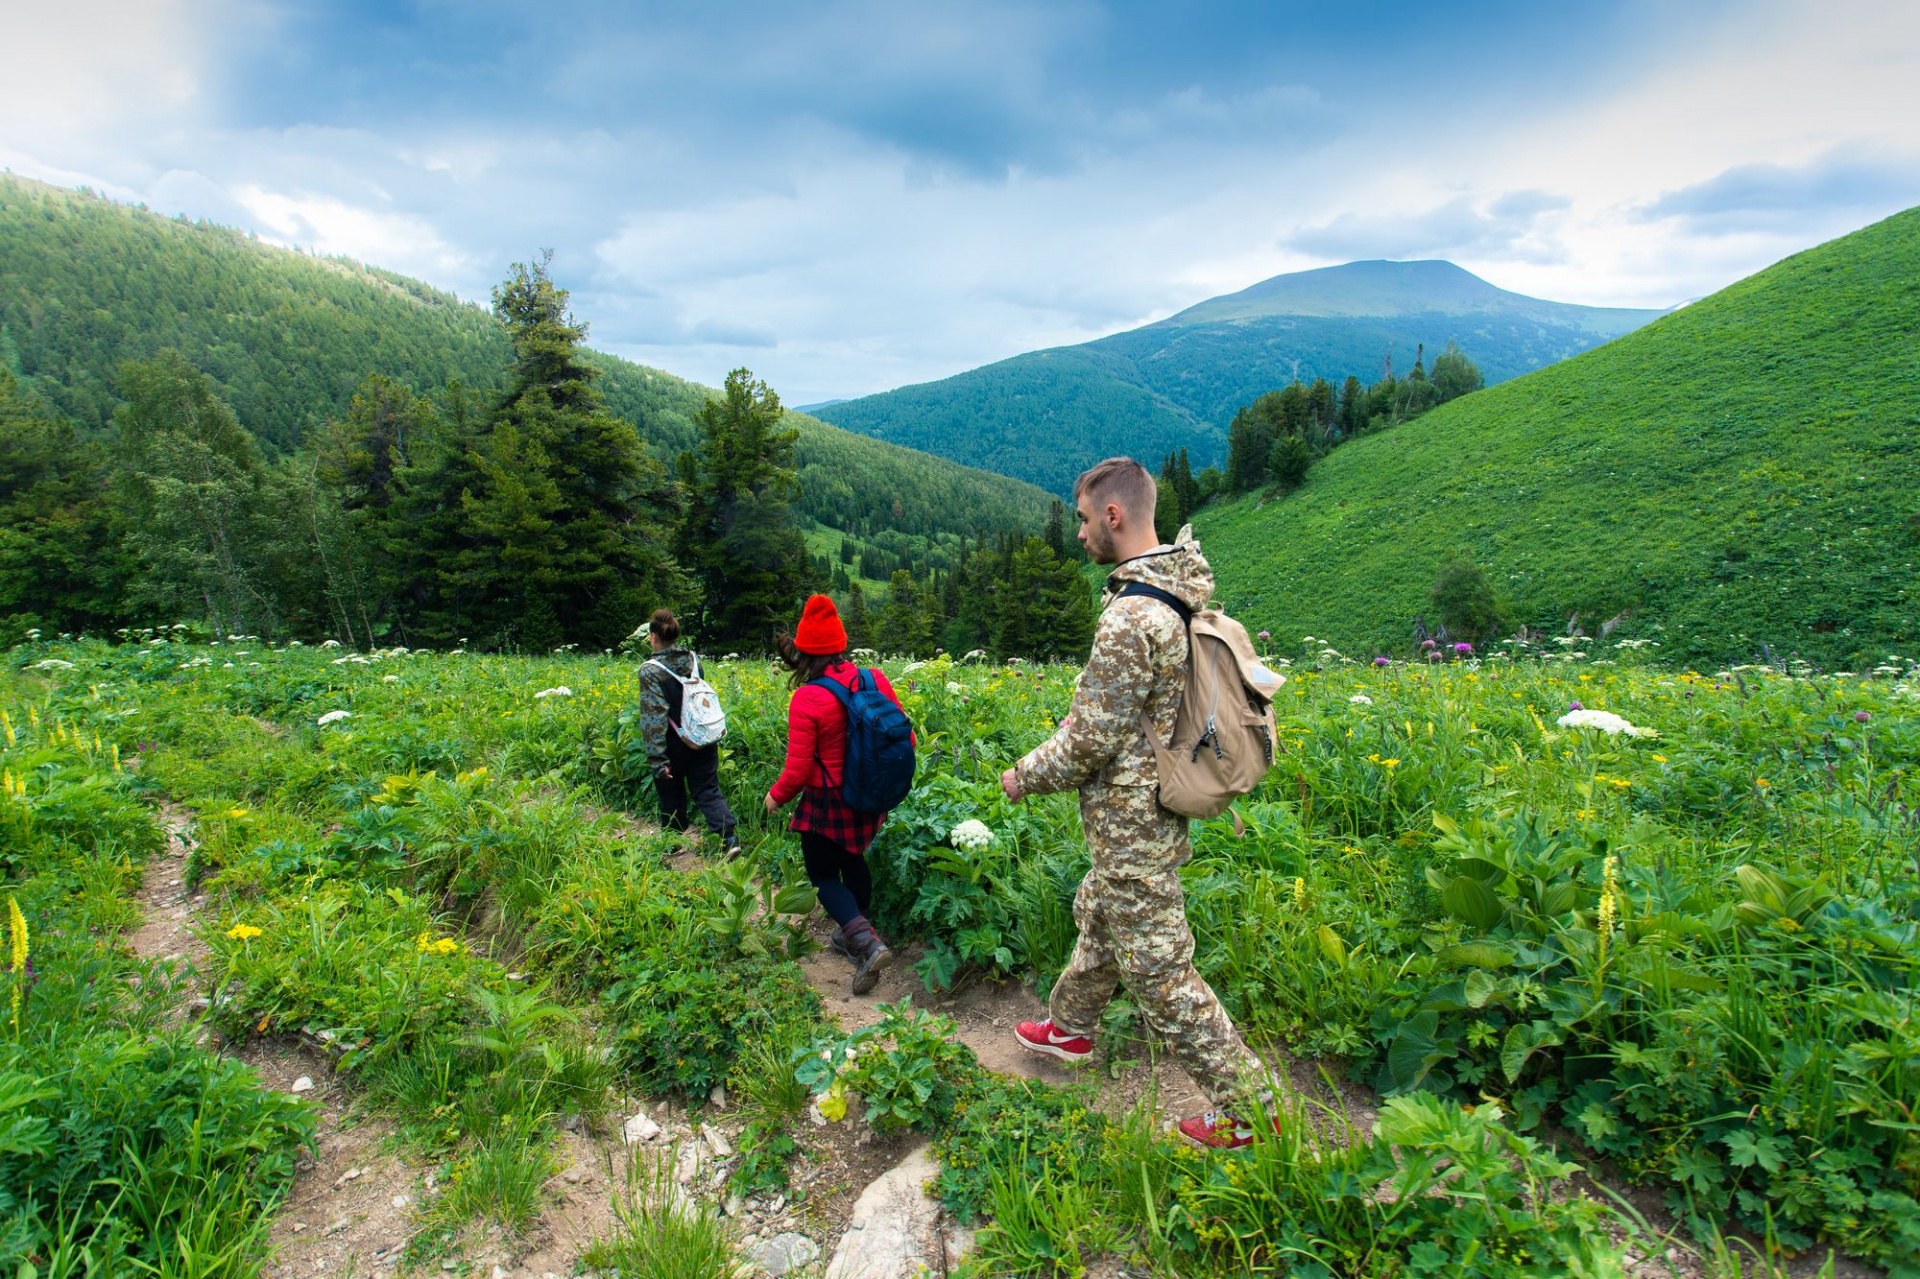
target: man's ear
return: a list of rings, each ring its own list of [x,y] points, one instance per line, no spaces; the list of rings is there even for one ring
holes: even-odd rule
[[[1125,521],[1125,514],[1120,504],[1111,502],[1104,505],[1103,512],[1108,528],[1117,530]]]

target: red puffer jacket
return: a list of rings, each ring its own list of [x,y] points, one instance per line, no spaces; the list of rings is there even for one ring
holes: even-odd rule
[[[769,792],[776,805],[785,805],[807,787],[837,787],[841,782],[846,745],[847,716],[838,699],[826,690],[808,685],[795,690],[790,700],[788,745],[785,766]],[[825,674],[851,691],[857,687],[859,668],[846,661],[827,669]],[[873,673],[877,687],[898,706],[899,700],[885,674],[874,668]]]

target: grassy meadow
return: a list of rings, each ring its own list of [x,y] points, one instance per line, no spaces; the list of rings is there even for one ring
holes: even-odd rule
[[[628,815],[652,815],[629,655],[535,657],[195,642],[172,628],[108,643],[30,641],[12,649],[0,693],[4,891],[27,930],[0,992],[0,1272],[188,1274],[257,1274],[263,1227],[313,1123],[301,1102],[264,1091],[130,990],[171,980],[119,942],[139,914],[129,895],[162,840],[151,807],[164,797],[195,815],[190,875],[207,891],[208,1019],[228,1041],[296,1033],[331,1044],[361,1100],[447,1169],[406,1255],[423,1268],[466,1222],[522,1226],[537,1212],[560,1124],[603,1122],[618,1091],[699,1099],[722,1083],[751,1118],[733,1177],[742,1189],[780,1187],[818,1140],[806,1113],[929,1133],[943,1169],[936,1189],[955,1212],[980,1222],[978,1274],[1076,1274],[1107,1253],[1171,1274],[1501,1275],[1618,1273],[1632,1231],[1605,1201],[1550,1193],[1581,1160],[1655,1191],[1711,1256],[1738,1230],[1777,1256],[1831,1247],[1909,1279],[1920,1274],[1920,1036],[1913,989],[1920,956],[1920,671],[1896,656],[1846,676],[1797,667],[1670,670],[1646,647],[1581,640],[1452,661],[1354,662],[1311,638],[1280,645],[1282,757],[1243,811],[1250,831],[1199,823],[1186,880],[1201,969],[1248,1033],[1384,1095],[1373,1130],[1289,1101],[1281,1137],[1228,1157],[1176,1148],[1147,1109],[1112,1115],[1083,1090],[1016,1082],[984,1072],[937,1017],[903,1004],[853,1036],[832,1026],[796,964],[810,903],[794,838],[759,812],[784,750],[785,679],[766,661],[716,662],[712,676],[731,715],[721,775],[748,842],[744,861],[676,872],[670,837],[638,831]],[[921,778],[872,851],[882,931],[923,942],[919,972],[931,990],[983,976],[1050,983],[1073,944],[1070,898],[1087,865],[1070,796],[1007,805],[995,779],[1066,711],[1075,670],[942,659],[885,663],[922,733]],[[667,1231],[706,1259],[674,1274],[727,1274],[725,1227],[638,1216],[625,1229]],[[1141,1034],[1123,1001],[1101,1035],[1118,1052]],[[984,848],[953,847],[949,833],[970,818],[995,832]],[[662,1240],[609,1239],[605,1256],[646,1257]]]

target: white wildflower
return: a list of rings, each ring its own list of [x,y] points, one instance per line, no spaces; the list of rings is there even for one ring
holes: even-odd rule
[[[352,713],[343,709],[328,712],[320,716],[316,722],[318,726],[323,727],[350,718]]]
[[[946,689],[949,694],[956,695],[962,695],[965,691],[964,686],[957,682],[952,681],[948,681],[946,685]]]
[[[964,654],[959,660],[965,662],[985,659],[987,655],[986,650],[982,649],[973,649]]]
[[[322,642],[319,647],[326,649],[336,649],[342,646],[338,640],[333,639],[329,639]]]
[[[955,849],[974,849],[983,848],[993,842],[996,837],[993,831],[978,819],[968,819],[955,826],[949,833],[949,842]]]
[[[923,661],[915,661],[907,664],[902,668],[902,675],[910,674],[924,667],[927,663]]]
[[[395,683],[399,682],[400,677],[393,674],[388,674],[383,677],[383,683]]]
[[[1638,738],[1658,736],[1657,731],[1650,728],[1635,726],[1623,717],[1611,712],[1584,708],[1567,712],[1556,721],[1561,727],[1578,727],[1593,728],[1609,735],[1625,735]]]
[[[552,697],[571,697],[573,694],[571,688],[564,686],[558,686],[537,691],[534,695],[536,700]]]
[[[1372,705],[1373,701],[1369,696],[1363,693],[1357,693],[1349,698],[1350,704],[1363,705]]]
[[[43,671],[72,670],[76,668],[72,662],[53,658],[47,658],[32,664],[29,669]]]

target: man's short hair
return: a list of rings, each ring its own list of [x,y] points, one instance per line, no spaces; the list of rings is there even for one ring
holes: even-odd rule
[[[1119,506],[1133,520],[1151,522],[1154,517],[1157,495],[1157,485],[1150,472],[1136,460],[1125,457],[1115,457],[1101,461],[1080,475],[1074,489],[1075,499],[1086,496],[1101,505],[1111,502]]]

